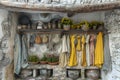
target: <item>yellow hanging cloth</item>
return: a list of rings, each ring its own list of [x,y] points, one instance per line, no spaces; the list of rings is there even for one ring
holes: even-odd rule
[[[81,41],[80,36],[77,36],[77,44],[76,49],[77,51],[81,51]]]
[[[97,39],[95,51],[95,59],[94,63],[95,61],[94,65],[100,68],[102,67],[104,54],[103,47],[103,33],[101,32],[99,32],[97,36]]]
[[[77,54],[77,59],[78,67],[81,67],[81,62],[82,54],[81,41],[81,37],[79,36],[77,36],[77,44],[76,48]]]
[[[77,65],[77,58],[76,54],[75,41],[75,35],[73,35],[70,37],[71,39],[70,43],[71,41],[71,49],[69,61],[68,66],[72,66],[70,67],[75,66]]]
[[[87,62],[86,64],[86,58],[85,45],[85,40],[86,42],[85,37],[86,36],[82,35],[82,40],[81,38],[82,46],[82,61],[81,59],[82,64],[80,65],[85,66],[86,66]]]

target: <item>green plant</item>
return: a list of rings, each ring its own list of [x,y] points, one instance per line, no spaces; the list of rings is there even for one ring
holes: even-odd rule
[[[52,62],[58,62],[59,60],[59,58],[55,57],[53,57],[51,61]]]
[[[50,56],[52,57],[48,57],[47,60],[47,61],[51,63],[58,62],[59,60],[59,58],[55,56]]]
[[[71,25],[72,24],[72,20],[68,18],[62,18],[61,23],[65,25]]]
[[[44,55],[43,58],[42,57],[40,61],[47,61],[47,57]]]
[[[52,61],[52,57],[47,57],[47,61],[50,62]]]
[[[39,62],[39,58],[37,56],[33,55],[31,56],[29,56],[28,61],[31,62]]]
[[[87,27],[91,27],[89,26],[89,22],[85,21],[81,21],[79,25],[82,27],[84,25]]]

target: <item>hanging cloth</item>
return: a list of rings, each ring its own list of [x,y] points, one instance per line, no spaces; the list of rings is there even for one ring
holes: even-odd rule
[[[75,66],[77,65],[77,58],[76,53],[75,42],[76,44],[75,39],[76,39],[74,34],[73,36],[72,34],[71,38],[71,42],[70,40],[71,44],[71,49],[69,61],[68,66],[72,66],[70,67]]]
[[[15,43],[14,56],[14,73],[18,75],[20,73],[21,69],[21,61],[22,53],[21,55],[22,50],[21,46],[22,48],[21,37],[19,34],[16,34],[15,39]]]
[[[102,69],[105,73],[106,71],[106,74],[112,70],[112,66],[111,63],[112,65],[110,52],[109,43],[109,37],[107,33],[105,36],[104,34],[104,63]]]
[[[69,52],[67,41],[67,36],[65,35],[63,35],[62,42],[62,53],[67,52]]]
[[[70,42],[69,38],[70,40],[69,36],[63,35],[62,40],[62,46],[61,44],[62,48],[61,46],[61,52],[59,58],[59,65],[64,68],[65,67],[67,66],[68,60],[67,61],[68,57],[68,53],[70,52]]]
[[[22,36],[22,68],[26,68],[28,65],[28,49],[27,44],[28,46],[27,42],[28,44],[27,39],[27,35],[28,34]]]
[[[81,67],[81,59],[82,55],[81,42],[81,37],[79,36],[77,36],[77,44],[76,48],[77,52],[77,57],[78,67]]]
[[[82,35],[82,40],[81,38],[82,46],[82,59],[81,64],[82,66],[86,66],[86,58],[85,45],[85,37],[86,36]]]
[[[67,53],[60,53],[59,60],[59,66],[63,68],[66,67],[68,62],[67,63],[68,59],[67,61],[68,56],[67,58]]]
[[[86,40],[86,54],[87,66],[90,66],[90,56],[89,43],[90,35],[87,35]]]
[[[90,37],[90,46],[89,44],[90,48],[89,46],[90,54],[90,66],[93,66],[94,64],[94,59],[95,47],[95,43],[96,35],[95,34],[91,34]]]
[[[27,57],[28,59],[27,48],[27,36],[23,35],[22,37],[18,34],[16,34],[15,41],[15,47],[14,51],[15,55],[14,60],[15,64],[14,62],[14,73],[18,74],[16,75],[20,74],[20,72],[22,68],[26,68],[28,66],[28,62],[27,59],[28,61]]]
[[[104,55],[103,44],[103,33],[101,32],[99,32],[97,36],[96,46],[95,51],[95,66],[96,66],[100,68],[102,67],[103,62],[104,58],[103,60]]]

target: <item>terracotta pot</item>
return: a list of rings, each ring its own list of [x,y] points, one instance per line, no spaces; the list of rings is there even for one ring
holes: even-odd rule
[[[60,63],[58,62],[48,62],[49,65],[58,65]]]
[[[30,64],[38,64],[40,62],[27,62]]]
[[[40,64],[47,64],[49,62],[45,61],[40,61]]]

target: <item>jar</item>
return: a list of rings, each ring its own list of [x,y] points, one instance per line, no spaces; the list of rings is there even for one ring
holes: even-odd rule
[[[27,25],[22,25],[22,29],[27,29]]]
[[[51,29],[51,23],[49,21],[48,25],[48,29]]]
[[[17,27],[18,30],[22,29],[22,28],[19,24]]]
[[[56,23],[54,21],[52,24],[52,29],[56,29]]]
[[[58,29],[59,29],[63,28],[61,26],[61,24],[62,23],[58,22]]]
[[[66,30],[70,30],[70,25],[63,25],[63,29]]]

